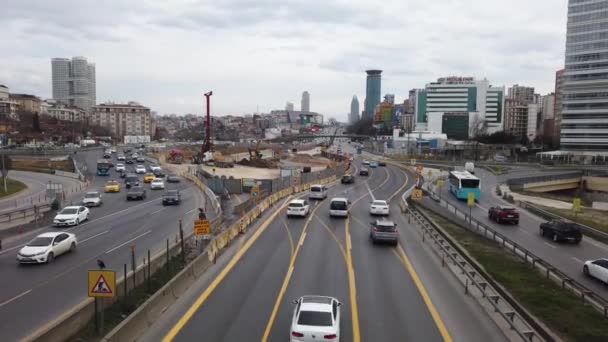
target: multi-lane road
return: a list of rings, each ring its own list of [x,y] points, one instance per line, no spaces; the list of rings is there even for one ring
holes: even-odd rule
[[[192,220],[204,201],[203,197],[195,187],[184,180],[180,183],[174,184],[166,183],[167,189],[180,189],[182,194],[182,203],[178,206],[163,206],[160,201],[163,191],[150,191],[148,184],[148,197],[143,201],[126,201],[126,190],[124,186],[120,193],[104,194],[102,207],[91,208],[90,220],[71,228],[44,227],[34,232],[12,239],[4,244],[0,254],[0,334],[1,341],[15,341],[28,336],[59,317],[65,312],[85,299],[87,295],[86,284],[87,269],[96,268],[96,259],[102,259],[108,268],[119,271],[117,275],[122,276],[123,264],[130,262],[130,246],[135,245],[139,263],[149,248],[153,254],[162,249],[167,238],[175,239],[179,225],[179,219],[183,219],[185,232],[190,229]],[[32,265],[17,265],[16,254],[22,245],[40,232],[67,230],[77,235],[79,243],[76,252],[60,256],[52,264]],[[103,186],[110,178],[121,180],[112,169],[111,176],[92,176],[96,169],[96,161],[101,158],[101,151],[80,152],[77,156],[81,161],[86,161],[92,181],[89,190],[97,189],[103,192]]]
[[[180,341],[202,340],[215,341],[286,341],[290,335],[291,316],[294,308],[292,301],[302,295],[324,295],[337,297],[342,303],[341,341],[505,341],[504,335],[471,298],[464,295],[462,288],[421,241],[420,233],[400,213],[398,203],[400,194],[412,184],[412,179],[400,168],[389,166],[372,169],[369,177],[357,176],[355,184],[333,184],[329,189],[328,199],[313,203],[311,213],[304,219],[286,218],[285,201],[264,215],[259,222],[225,252],[213,267],[152,326],[140,340],[145,341],[171,340]],[[373,245],[369,239],[369,204],[373,198],[390,200],[390,219],[397,223],[399,231],[399,246]],[[352,203],[349,219],[329,218],[329,198],[338,196],[349,198]],[[361,168],[360,161],[354,161],[353,168]],[[296,196],[307,198],[305,193]]]

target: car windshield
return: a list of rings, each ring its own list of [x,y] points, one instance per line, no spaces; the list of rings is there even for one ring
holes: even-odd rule
[[[303,204],[301,203],[290,203],[288,206],[288,207],[295,208],[303,207]]]
[[[143,190],[143,188],[138,186],[135,186],[131,188],[130,191],[133,192],[138,192]]]
[[[395,226],[393,223],[387,222],[382,222],[375,225],[378,230],[380,231],[387,232],[391,232],[395,230]]]
[[[87,193],[85,196],[85,198],[95,198],[99,197],[99,194],[97,193]]]
[[[126,180],[128,182],[136,182],[138,181],[138,177],[134,176],[129,176],[131,177],[127,177]]]
[[[343,201],[332,201],[330,205],[330,209],[333,210],[346,210],[347,208],[347,204]]]
[[[300,311],[298,319],[298,325],[315,326],[333,326],[332,315],[330,312],[307,311]]]
[[[311,192],[322,192],[323,190],[323,188],[321,187],[312,187],[310,188]]]
[[[52,237],[37,237],[31,241],[27,244],[27,246],[34,247],[48,246],[52,243],[53,239]]]
[[[65,215],[76,214],[78,211],[78,209],[74,208],[64,208],[60,213],[61,215]]]
[[[170,196],[172,197],[177,196],[177,191],[173,190],[165,192],[165,196]]]
[[[372,204],[374,205],[381,206],[385,206],[387,205],[386,201],[376,200],[375,202],[374,200]]]

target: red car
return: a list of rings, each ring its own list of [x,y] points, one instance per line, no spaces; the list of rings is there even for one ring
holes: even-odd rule
[[[490,208],[488,212],[488,218],[497,222],[498,223],[509,223],[518,224],[519,220],[519,214],[516,209],[512,207],[500,206],[496,206]]]

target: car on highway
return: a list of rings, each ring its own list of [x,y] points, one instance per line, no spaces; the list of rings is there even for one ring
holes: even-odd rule
[[[290,334],[290,342],[338,341],[340,340],[340,310],[341,304],[336,298],[325,296],[303,296],[293,301],[295,306],[292,318]]]
[[[316,184],[315,185],[311,185],[309,195],[309,199],[317,199],[322,200],[326,198],[327,198],[328,190],[324,185],[320,185]]]
[[[152,171],[153,172],[159,170],[157,171],[161,171],[161,167],[157,165],[150,165],[149,167],[150,171]]]
[[[155,175],[156,178],[161,178],[165,177],[165,175],[162,170],[158,169],[155,170],[151,172]]]
[[[341,184],[353,184],[355,180],[355,178],[354,176],[350,174],[345,174],[347,175],[343,175],[341,179]]]
[[[77,225],[82,222],[88,219],[89,213],[89,208],[82,206],[67,206],[60,211],[53,219],[53,226],[72,226]]]
[[[370,161],[368,160],[363,160],[362,164],[365,165],[370,165]]]
[[[365,168],[361,168],[359,172],[359,175],[364,176],[369,176],[369,169]]]
[[[117,160],[120,161],[125,161],[125,159],[126,159],[124,154],[118,154],[117,156]]]
[[[135,158],[137,162],[143,162],[141,163],[145,162],[145,158],[143,156],[139,155]]]
[[[125,161],[126,164],[134,164],[134,160],[132,158],[128,157],[127,157]]]
[[[121,188],[120,183],[114,180],[107,181],[104,187],[104,192],[109,193],[120,192]]]
[[[588,276],[595,278],[608,285],[608,259],[603,258],[601,259],[593,260],[589,260],[584,263],[583,269],[583,273]]]
[[[567,241],[579,244],[582,239],[582,232],[580,227],[576,223],[572,222],[557,220],[552,220],[540,224],[540,235],[544,237],[550,237],[554,242],[563,241]]]
[[[378,166],[378,162],[376,161],[370,161],[369,166],[371,168],[377,168]]]
[[[386,220],[378,220],[370,223],[370,239],[374,245],[379,242],[383,242],[390,243],[394,245],[398,245],[398,235],[397,226],[394,222]]]
[[[127,192],[127,193],[126,197],[127,201],[132,200],[144,200],[146,197],[146,191],[143,187],[139,186],[132,186]]]
[[[163,194],[162,199],[162,204],[165,205],[179,205],[181,202],[181,195],[179,191],[177,190],[168,190]]]
[[[164,182],[162,178],[156,178],[151,181],[150,188],[152,190],[163,190],[165,187]]]
[[[386,162],[384,161],[379,161],[378,164],[379,166],[384,167],[386,166]]]
[[[114,154],[115,153],[117,152],[116,148],[111,148],[110,152]]]
[[[346,198],[340,197],[331,198],[329,211],[330,217],[336,216],[343,217],[347,217],[349,214],[350,201]]]
[[[369,211],[371,215],[382,215],[386,216],[389,215],[389,206],[386,200],[373,200],[370,205],[370,211]]]
[[[167,182],[170,183],[177,183],[181,182],[181,179],[176,175],[169,175],[167,178]]]
[[[307,201],[296,199],[298,200],[294,200],[290,201],[287,207],[286,214],[288,217],[293,216],[299,216],[303,217],[307,216],[310,210],[310,207]]]
[[[115,171],[117,172],[121,172],[126,171],[126,168],[125,164],[121,163],[117,163],[115,167]]]
[[[125,182],[124,180],[127,189],[128,189],[133,186],[139,186],[140,184],[139,177],[135,174],[127,174],[125,177]]]
[[[516,209],[517,208],[505,206],[494,206],[489,208],[488,213],[488,219],[495,221],[500,224],[501,223],[506,223],[519,224],[519,214]]]
[[[75,235],[67,232],[48,232],[39,235],[22,247],[17,254],[17,261],[20,263],[50,263],[59,255],[75,251],[77,244],[77,239]]]
[[[139,154],[137,153],[133,153],[131,157],[133,158],[131,159],[137,160],[137,159],[139,156]]]
[[[150,172],[145,174],[143,178],[144,183],[149,183],[153,181],[156,178],[154,174]]]
[[[111,158],[111,152],[107,151],[105,151],[103,155],[104,160],[105,159],[107,159]]]
[[[140,174],[144,174],[146,173],[146,169],[144,165],[139,164],[137,165],[136,165],[135,169],[135,173]]]
[[[101,206],[103,202],[101,193],[97,191],[92,191],[85,193],[82,203],[83,205],[88,207],[97,206]]]

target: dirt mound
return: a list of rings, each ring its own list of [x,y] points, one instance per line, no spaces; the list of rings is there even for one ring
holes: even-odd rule
[[[244,158],[239,161],[237,161],[237,164],[245,166],[247,166],[259,168],[264,168],[273,169],[278,167],[278,160],[276,159],[257,159],[251,160]]]

